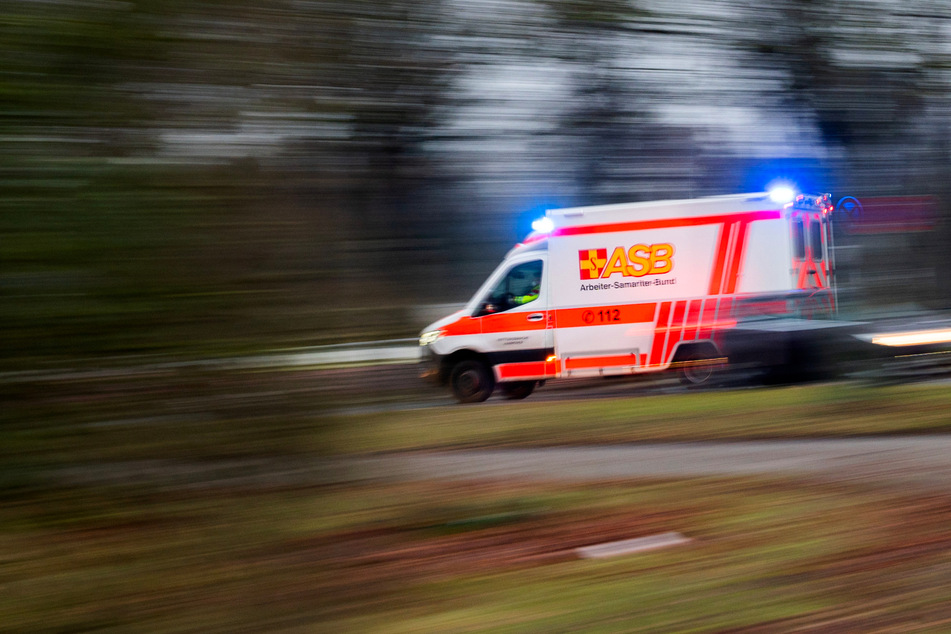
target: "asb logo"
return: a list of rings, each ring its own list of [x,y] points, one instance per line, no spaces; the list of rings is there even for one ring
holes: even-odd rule
[[[592,249],[590,250],[583,250],[579,251],[580,270],[580,276],[581,280],[599,279],[604,268],[607,262],[607,253],[606,249]]]
[[[579,251],[580,280],[598,279],[606,279],[618,273],[625,277],[642,277],[646,275],[658,275],[670,272],[673,267],[674,246],[668,242],[650,245],[638,244],[626,249],[620,246],[613,249],[610,257],[607,256],[607,249],[588,249]]]

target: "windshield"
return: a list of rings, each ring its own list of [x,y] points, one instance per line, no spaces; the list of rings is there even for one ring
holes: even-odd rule
[[[514,266],[495,286],[483,303],[480,314],[491,314],[506,311],[535,301],[539,297],[543,265],[542,260],[536,260]]]

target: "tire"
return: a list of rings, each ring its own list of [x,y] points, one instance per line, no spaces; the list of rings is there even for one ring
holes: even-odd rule
[[[461,361],[454,366],[450,375],[450,385],[454,396],[461,403],[475,403],[482,402],[489,398],[494,388],[494,379],[489,369],[486,365],[478,361],[470,359]]]
[[[519,381],[513,382],[501,383],[500,389],[504,397],[511,400],[520,400],[526,398],[532,393],[536,386],[536,381]]]
[[[679,375],[681,383],[689,387],[697,387],[711,384],[716,371],[716,365],[714,361],[697,352],[686,354],[679,369]]]

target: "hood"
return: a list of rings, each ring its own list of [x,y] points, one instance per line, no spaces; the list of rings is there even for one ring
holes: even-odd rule
[[[440,329],[459,320],[461,318],[466,315],[466,311],[461,309],[432,323],[423,329],[420,334]]]

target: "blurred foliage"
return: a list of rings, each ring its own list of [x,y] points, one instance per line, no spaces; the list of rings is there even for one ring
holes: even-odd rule
[[[792,173],[806,165],[822,176],[821,189],[857,195],[930,194],[948,200],[951,58],[947,37],[951,14],[945,2],[921,0],[906,3],[778,0],[747,6],[708,0],[686,6],[661,0],[595,2],[578,0],[225,2],[64,0],[51,3],[6,3],[0,11],[0,308],[6,366],[20,367],[69,358],[122,354],[231,352],[413,334],[425,323],[415,306],[464,301],[510,245],[524,235],[528,217],[550,206],[725,193],[766,185],[749,177],[758,164],[779,158]],[[945,226],[924,248],[935,268],[947,263]],[[921,301],[945,303],[947,288],[928,288]]]
[[[345,631],[498,631],[501,623],[514,631],[720,631],[746,628],[779,631],[833,623],[847,631],[905,631],[947,623],[949,497],[942,469],[880,450],[868,461],[829,461],[829,474],[796,481],[777,474],[753,477],[677,478],[545,483],[514,477],[385,483],[341,455],[386,450],[632,442],[859,436],[947,431],[950,394],[943,384],[873,389],[838,384],[632,398],[591,399],[419,408],[431,389],[408,394],[406,366],[257,372],[158,365],[131,373],[125,370],[46,373],[0,384],[0,545],[4,590],[0,597],[0,623],[9,631]],[[578,546],[678,531],[692,540],[690,545],[602,561],[577,560],[570,552]]]
[[[389,631],[545,632],[552,631],[655,632],[786,631],[808,628],[841,631],[941,631],[951,612],[946,601],[948,494],[864,483],[744,477],[736,478],[532,485],[516,480],[493,482],[430,482],[339,486],[289,485],[253,478],[232,486],[162,486],[154,484],[70,487],[47,491],[33,499],[6,502],[0,509],[5,591],[0,598],[0,618],[11,631]],[[687,545],[599,561],[576,559],[571,550],[602,541],[660,534],[679,531],[692,541]]]

